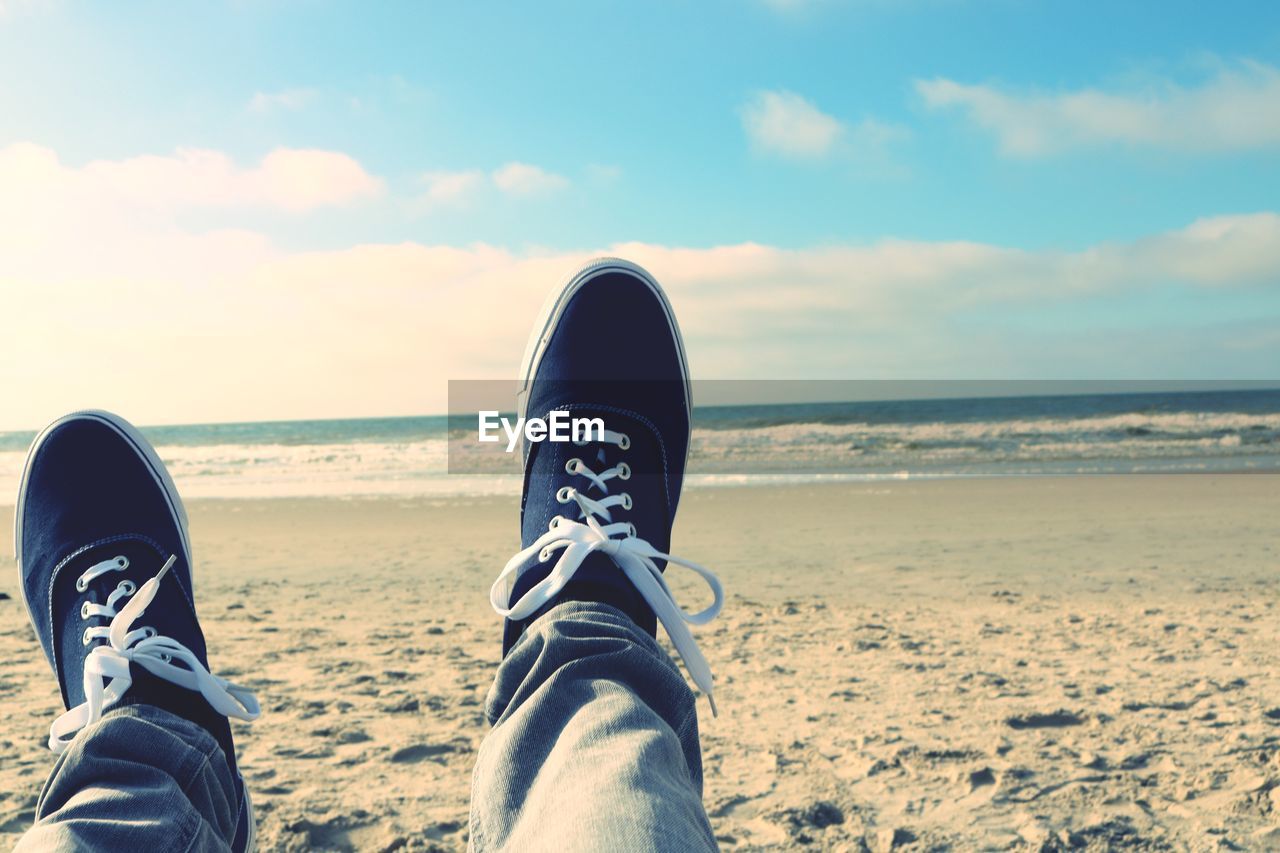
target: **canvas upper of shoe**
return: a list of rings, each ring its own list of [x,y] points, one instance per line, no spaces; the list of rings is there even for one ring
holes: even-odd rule
[[[206,645],[195,611],[183,508],[163,482],[133,429],[107,413],[81,413],[56,422],[38,438],[24,470],[15,535],[24,596],[35,633],[57,678],[66,710],[51,727],[49,748],[61,753],[78,732],[116,702],[144,701],[191,719],[210,731],[221,747],[244,799],[227,715],[249,720],[258,716],[258,705],[250,692],[209,674]],[[245,815],[238,833],[243,845],[252,837],[252,815]]]
[[[724,598],[718,579],[703,567],[669,555],[670,537],[682,486],[690,432],[688,381],[675,324],[658,292],[636,274],[621,268],[594,275],[574,292],[549,335],[545,350],[528,387],[526,417],[546,417],[551,411],[567,411],[571,417],[600,418],[607,431],[603,440],[574,443],[526,443],[521,522],[522,551],[509,562],[491,592],[495,609],[507,616],[506,649],[515,642],[525,624],[565,594],[566,586],[586,585],[629,614],[651,634],[660,620],[699,686],[711,697],[711,673],[687,626],[715,618]],[[661,573],[669,561],[692,569],[706,579],[715,600],[705,611],[690,615],[677,606]]]

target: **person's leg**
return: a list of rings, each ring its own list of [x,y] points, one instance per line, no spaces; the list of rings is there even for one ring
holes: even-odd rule
[[[682,484],[690,434],[689,378],[678,328],[664,293],[647,273],[628,262],[606,259],[583,268],[548,304],[527,349],[519,415],[545,419],[554,411],[599,420],[604,428],[574,442],[529,443],[524,449],[525,476],[521,518],[523,550],[510,560],[491,591],[492,606],[506,618],[503,660],[487,703],[492,729],[481,746],[473,783],[471,841],[475,850],[700,850],[717,846],[702,804],[702,771],[694,697],[676,666],[654,640],[661,621],[697,685],[711,698],[711,674],[686,624],[705,622],[718,613],[724,594],[712,573],[666,554]],[[690,617],[675,604],[661,573],[669,561],[692,568],[708,581],[716,600],[706,611]]]
[[[19,845],[22,850],[249,850],[255,841],[252,811],[237,767],[228,717],[255,719],[259,705],[249,692],[209,674],[204,638],[195,612],[186,514],[172,482],[153,449],[130,424],[106,412],[80,412],[58,420],[37,437],[28,456],[16,506],[15,546],[24,597],[35,632],[58,681],[66,710],[50,727],[49,748],[60,756],[39,800],[35,824]]]
[[[678,668],[654,640],[621,611],[604,604],[566,601],[531,624],[505,658],[489,694],[486,711],[493,728],[480,748],[472,791],[471,842],[475,850],[631,850],[682,851],[713,850],[717,847],[702,804],[702,769],[694,697]]]
[[[59,757],[38,801],[35,823],[18,844],[17,851],[47,851],[60,849],[214,851],[228,850],[242,808],[233,778],[218,742],[203,727],[151,705],[137,704],[114,708],[84,730]]]

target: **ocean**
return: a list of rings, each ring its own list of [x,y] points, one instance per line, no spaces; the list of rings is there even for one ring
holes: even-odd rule
[[[776,483],[1097,474],[1105,473],[1280,472],[1280,389],[1194,392],[1041,396],[705,407],[696,409],[688,487],[739,487]],[[515,457],[509,474],[448,474],[450,422],[446,416],[414,417],[142,427],[171,471],[185,498],[238,498],[309,496],[448,496],[517,493],[521,485]],[[0,432],[0,480],[16,490],[26,450],[35,432]],[[452,438],[460,441],[465,434],[455,421]]]

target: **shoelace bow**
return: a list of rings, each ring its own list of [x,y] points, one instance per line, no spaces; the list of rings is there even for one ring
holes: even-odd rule
[[[86,658],[83,673],[85,702],[60,715],[50,727],[49,748],[59,754],[69,746],[78,731],[101,718],[103,711],[120,700],[133,683],[129,663],[136,663],[158,677],[183,688],[199,692],[219,714],[247,721],[255,720],[261,712],[258,703],[251,691],[211,674],[192,651],[174,639],[158,635],[154,628],[146,627],[131,630],[133,623],[140,617],[156,595],[161,581],[177,560],[171,555],[160,571],[138,588],[132,581],[122,580],[108,597],[106,605],[85,601],[81,608],[82,619],[97,617],[112,618],[109,626],[87,627],[82,638],[85,645],[96,640],[106,640],[92,649]],[[91,566],[77,579],[77,590],[83,592],[91,581],[110,571],[122,571],[130,565],[126,557],[117,557]],[[114,607],[123,598],[133,596],[118,613]]]
[[[491,588],[490,601],[498,615],[515,620],[525,619],[550,601],[569,583],[586,557],[595,550],[605,553],[622,570],[661,622],[696,685],[708,696],[714,716],[716,712],[712,673],[688,626],[704,624],[718,616],[723,604],[723,587],[714,573],[703,566],[660,551],[636,535],[636,528],[628,522],[613,522],[610,507],[632,508],[632,500],[626,493],[609,494],[608,481],[630,479],[630,468],[624,461],[596,474],[579,459],[573,458],[565,465],[568,473],[584,477],[606,496],[594,500],[573,487],[561,487],[556,496],[559,503],[577,503],[581,520],[572,520],[558,515],[551,520],[548,531],[510,559]],[[715,597],[712,605],[693,615],[679,607],[655,559],[689,568],[704,579]],[[514,603],[509,602],[519,567],[535,553],[542,564],[560,550],[564,551],[546,578],[536,584]],[[604,430],[603,442],[627,450],[631,443],[625,434]],[[611,523],[601,524],[597,517]]]

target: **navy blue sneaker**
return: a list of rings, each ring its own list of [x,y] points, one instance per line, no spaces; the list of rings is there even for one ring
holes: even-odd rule
[[[687,625],[701,624],[717,616],[723,601],[722,587],[711,571],[666,553],[680,497],[691,434],[691,389],[683,342],[671,307],[659,284],[638,265],[608,257],[590,262],[550,296],[532,333],[524,358],[518,415],[523,418],[549,418],[552,412],[565,412],[568,419],[598,420],[593,430],[567,442],[523,442],[522,550],[508,563],[491,590],[492,606],[505,617],[504,654],[532,621],[560,601],[575,600],[604,602],[621,610],[652,635],[660,620],[697,685],[712,698],[712,677]],[[704,577],[714,594],[714,604],[693,616],[676,606],[662,573],[668,562],[686,566]]]
[[[152,446],[128,422],[107,412],[85,411],[60,418],[38,435],[29,451],[15,508],[15,549],[27,609],[38,638],[58,680],[66,710],[51,726],[49,748],[61,754],[83,727],[99,719],[105,709],[117,704],[149,703],[207,728],[221,746],[242,801],[233,850],[253,850],[255,827],[247,790],[238,772],[228,716],[249,720],[258,717],[258,704],[250,692],[209,674],[206,647],[194,606],[187,515],[172,481]]]

